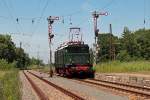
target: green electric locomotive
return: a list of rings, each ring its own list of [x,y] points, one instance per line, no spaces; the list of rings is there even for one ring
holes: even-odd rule
[[[88,45],[83,43],[84,42],[68,42],[67,44],[59,47],[55,52],[55,69],[56,73],[57,73],[62,76],[66,76],[70,77],[77,76],[82,77],[86,77],[93,78],[94,76],[94,71],[92,67],[92,62],[90,56],[89,47]]]

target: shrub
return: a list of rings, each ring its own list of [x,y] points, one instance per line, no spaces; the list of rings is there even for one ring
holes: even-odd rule
[[[16,62],[10,63],[9,63],[5,60],[4,59],[0,59],[0,70],[8,70],[14,68],[15,68],[16,64]]]
[[[124,50],[120,51],[121,52],[117,55],[117,59],[121,61],[130,61],[131,59],[131,58],[127,51],[125,50]]]

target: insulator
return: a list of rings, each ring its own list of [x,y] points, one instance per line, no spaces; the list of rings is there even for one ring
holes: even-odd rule
[[[34,24],[34,20],[32,18],[32,24]]]
[[[50,20],[50,24],[53,24],[54,20]]]
[[[96,29],[95,32],[95,36],[98,37],[99,29]]]
[[[18,20],[20,19],[16,18],[17,23],[20,21]]]
[[[72,20],[70,15],[70,25],[72,25]]]
[[[62,19],[62,23],[64,24],[64,16]]]
[[[49,34],[49,38],[52,39],[54,36],[54,34]]]

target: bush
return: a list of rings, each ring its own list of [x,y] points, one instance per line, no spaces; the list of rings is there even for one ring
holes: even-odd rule
[[[0,70],[7,70],[12,69],[16,67],[16,62],[10,63],[9,63],[5,60],[4,59],[0,59]]]
[[[121,61],[130,61],[131,59],[130,55],[128,54],[126,50],[124,50],[120,51],[121,52],[117,55],[117,59]]]

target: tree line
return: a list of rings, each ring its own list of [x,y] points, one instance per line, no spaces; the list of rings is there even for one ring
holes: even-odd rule
[[[118,37],[113,35],[109,33],[105,33],[101,34],[98,35],[98,43],[100,50],[99,48],[97,56],[98,54],[97,62],[113,60],[127,61],[140,60],[150,60],[150,29],[140,29],[134,32],[130,31],[128,27],[124,27],[124,29],[121,37]]]
[[[36,64],[38,65],[43,64],[43,61],[39,59],[34,58],[33,56],[31,59],[27,53],[25,53],[24,49],[20,47],[16,47],[16,46],[12,40],[11,36],[9,35],[0,34],[0,60],[2,60],[2,59],[7,61],[9,63],[13,63],[15,62],[16,67],[21,68],[25,68],[25,67],[30,65],[32,64]]]
[[[124,27],[124,29],[121,37],[118,37],[113,35],[109,33],[105,33],[101,34],[98,35],[98,42],[99,48],[97,56],[97,62],[113,60],[127,61],[140,60],[150,60],[150,29],[140,29],[134,32],[130,31],[128,27]],[[9,63],[15,62],[17,68],[23,68],[32,64],[37,65],[43,65],[43,61],[39,59],[34,58],[33,56],[31,59],[27,53],[26,54],[23,48],[17,47],[15,45],[11,38],[11,36],[9,35],[0,34],[0,59],[4,59],[5,60]]]

